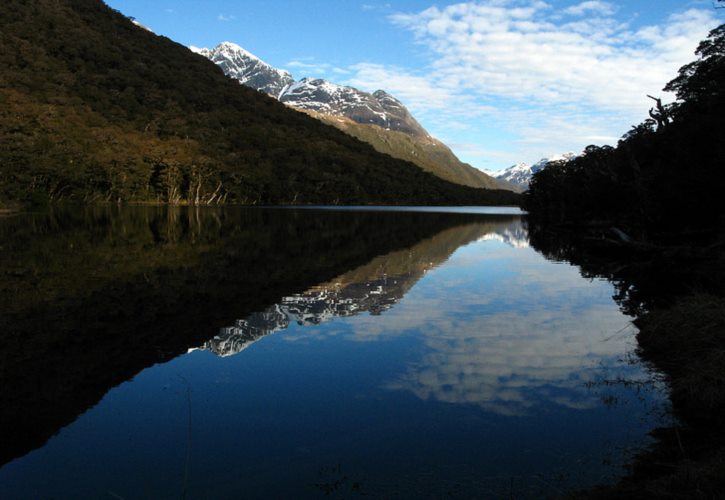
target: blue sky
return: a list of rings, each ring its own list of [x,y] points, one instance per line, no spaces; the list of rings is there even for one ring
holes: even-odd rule
[[[578,152],[590,144],[612,144],[633,125],[642,121],[652,103],[645,94],[665,96],[660,89],[675,75],[679,67],[695,58],[693,51],[709,30],[723,22],[725,9],[715,10],[711,0],[608,1],[600,0],[483,0],[464,2],[421,0],[360,1],[342,0],[206,0],[106,0],[110,6],[138,20],[157,33],[189,46],[212,47],[223,41],[233,41],[274,66],[289,70],[295,78],[318,77],[370,91],[385,89],[403,101],[427,130],[450,146],[460,158],[481,169],[499,170],[518,162],[533,162],[545,156],[571,151]]]

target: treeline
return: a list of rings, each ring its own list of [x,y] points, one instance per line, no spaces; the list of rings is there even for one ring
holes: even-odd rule
[[[712,31],[697,49],[698,59],[681,68],[677,77],[666,85],[664,90],[675,92],[677,101],[666,106],[654,97],[649,118],[625,134],[615,148],[608,146],[588,146],[582,155],[566,162],[553,162],[534,176],[524,199],[524,205],[535,219],[553,223],[589,224],[593,222],[616,223],[620,229],[639,239],[664,239],[686,235],[695,238],[708,238],[725,231],[725,134],[725,24]]]
[[[227,78],[215,64],[168,39],[146,31],[99,0],[4,0],[0,5],[0,204],[9,201],[54,202],[59,201],[155,202],[201,204],[234,203],[257,204],[293,203],[474,204],[517,203],[512,193],[472,189],[446,182],[410,164],[376,152],[373,148],[337,130]]]

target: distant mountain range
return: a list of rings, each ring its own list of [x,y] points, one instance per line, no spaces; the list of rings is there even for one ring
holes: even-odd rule
[[[520,191],[526,190],[533,175],[544,168],[549,163],[555,161],[570,160],[578,155],[570,152],[559,155],[556,155],[544,158],[531,165],[526,163],[518,163],[500,172],[487,172],[492,176],[497,179],[508,183]]]
[[[492,189],[512,189],[509,185],[498,182],[488,175],[466,163],[461,162],[446,145],[431,136],[416,120],[400,101],[383,90],[367,93],[352,87],[335,84],[323,79],[303,78],[297,81],[286,71],[275,68],[236,44],[229,42],[224,42],[211,49],[191,47],[191,50],[212,60],[229,76],[248,86],[265,93],[294,108],[305,112],[373,146],[379,151],[394,157],[412,162],[424,170],[451,182],[472,187]]]

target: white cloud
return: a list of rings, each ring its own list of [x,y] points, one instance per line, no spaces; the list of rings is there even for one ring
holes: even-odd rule
[[[350,69],[337,67],[327,63],[317,62],[312,57],[295,59],[287,63],[286,66],[299,74],[298,78],[306,77],[310,78],[323,77],[331,73],[335,75],[349,75],[353,72]]]
[[[659,93],[663,85],[674,76],[679,66],[692,59],[692,51],[715,23],[711,12],[694,10],[671,16],[666,25],[632,31],[606,14],[602,2],[586,2],[577,6],[592,11],[589,20],[554,25],[548,5],[533,1],[526,7],[513,7],[521,2],[511,0],[492,3],[463,3],[440,9],[433,7],[418,14],[393,16],[393,22],[412,31],[421,43],[427,46],[436,57],[431,67],[434,79],[457,83],[456,88],[469,90],[483,97],[503,97],[523,101],[532,100],[541,103],[567,103],[576,102],[606,109],[630,110],[633,106],[642,109],[644,93]]]
[[[232,15],[219,14],[217,17],[217,20],[224,22],[226,22],[231,21],[236,19],[236,16]]]
[[[564,9],[563,13],[569,15],[576,16],[580,16],[588,13],[604,15],[610,15],[617,11],[616,10],[615,6],[607,2],[594,0],[589,0],[565,9]]]
[[[614,141],[632,125],[643,120],[651,104],[645,94],[662,95],[662,87],[675,76],[680,66],[694,59],[695,47],[717,23],[711,9],[692,9],[673,14],[661,25],[633,28],[629,19],[619,19],[615,6],[605,1],[586,1],[560,11],[539,0],[490,0],[460,3],[441,8],[435,6],[417,13],[399,13],[389,17],[394,24],[411,32],[418,43],[427,49],[430,63],[423,71],[366,63],[353,66],[348,83],[368,91],[382,87],[399,97],[436,136],[446,129],[446,122],[460,121],[460,117],[494,119],[519,137],[521,143],[538,143],[554,150],[562,139],[569,144],[565,149],[579,149],[599,138],[610,138]],[[542,131],[541,126],[557,128]]]
[[[422,76],[417,76],[403,69],[370,63],[362,63],[351,66],[354,76],[347,80],[347,84],[366,90],[376,90],[383,87],[401,100],[414,111],[424,112],[430,110],[438,110],[452,106],[455,100],[461,97],[454,94],[452,90],[436,84],[432,80]]]

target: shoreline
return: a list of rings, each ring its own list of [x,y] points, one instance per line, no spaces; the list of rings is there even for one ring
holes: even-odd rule
[[[695,293],[681,297],[673,306],[654,310],[635,320],[641,331],[637,334],[638,354],[644,361],[651,363],[666,376],[673,413],[679,422],[673,426],[657,429],[651,433],[656,442],[636,455],[627,475],[616,484],[578,492],[565,498],[592,498],[596,499],[627,498],[720,498],[725,490],[725,355],[725,296]]]
[[[636,453],[626,468],[624,477],[615,484],[595,487],[566,494],[562,498],[593,499],[648,498],[721,498],[725,491],[725,237],[713,232],[703,239],[689,235],[668,238],[669,244],[626,242],[612,234],[609,223],[582,227],[539,227],[531,232],[532,246],[539,251],[577,266],[584,272],[618,283],[618,304],[629,311],[634,325],[638,327],[636,353],[640,360],[653,366],[665,379],[675,424],[655,429],[651,434],[655,442]]]

